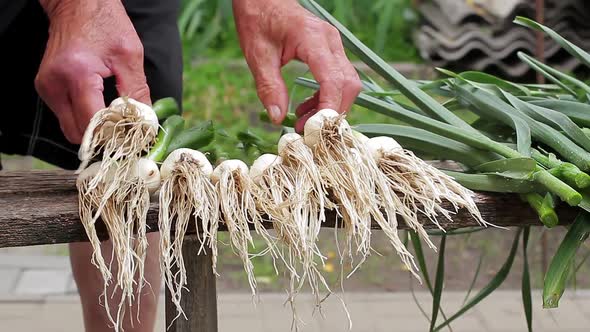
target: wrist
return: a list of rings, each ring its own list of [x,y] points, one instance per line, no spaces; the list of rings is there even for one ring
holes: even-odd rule
[[[39,2],[51,22],[62,18],[83,17],[87,17],[98,10],[101,6],[105,6],[104,2],[112,2],[110,1],[101,1],[100,5],[98,1],[84,0],[39,0]]]

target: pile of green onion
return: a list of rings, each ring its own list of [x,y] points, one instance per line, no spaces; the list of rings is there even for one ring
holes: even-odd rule
[[[472,190],[515,194],[534,209],[545,227],[552,228],[561,224],[570,229],[552,260],[544,279],[543,307],[556,308],[566,286],[566,280],[572,276],[571,266],[578,247],[587,238],[590,227],[590,86],[581,80],[549,66],[522,52],[518,53],[518,58],[546,78],[550,84],[519,84],[484,73],[471,71],[456,73],[443,69],[437,69],[444,77],[435,81],[409,80],[399,73],[362,42],[313,0],[301,0],[306,8],[338,29],[347,50],[370,68],[372,76],[359,70],[365,87],[354,103],[364,108],[391,117],[396,124],[364,124],[353,127],[368,136],[391,136],[403,146],[428,159],[455,161],[462,169],[443,170],[464,186]],[[549,28],[525,17],[517,17],[513,23],[543,32],[586,66],[590,67],[590,55]],[[580,211],[570,228],[572,220],[560,220],[555,208],[565,204]],[[473,305],[500,285],[508,271],[501,270],[498,274],[499,283],[491,284],[477,296]],[[319,85],[313,80],[301,76],[295,82],[302,86],[318,90]],[[452,317],[432,330],[438,330],[458,316]],[[512,265],[510,258],[503,269]],[[530,310],[525,310],[530,324]],[[511,250],[512,259],[516,250]]]

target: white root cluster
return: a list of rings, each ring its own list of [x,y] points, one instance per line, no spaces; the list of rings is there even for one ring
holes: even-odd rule
[[[301,260],[303,273],[297,288],[293,288],[294,277],[292,280],[290,300],[292,303],[294,294],[298,293],[307,278],[310,288],[318,306],[322,300],[319,287],[321,283],[328,293],[332,293],[317,267],[318,263],[324,264],[325,258],[320,251],[317,243],[321,227],[326,219],[325,210],[334,208],[335,204],[328,199],[327,190],[323,183],[320,170],[315,163],[311,149],[305,145],[303,137],[294,133],[282,136],[278,145],[278,149],[283,165],[291,170],[294,190],[290,199],[290,206],[293,223],[299,226],[302,232],[303,247],[308,249],[303,252],[306,256]]]
[[[314,177],[319,177],[319,172],[313,172],[313,163],[305,169],[301,164],[307,158],[311,158],[311,153],[303,143],[300,136],[297,142],[288,142],[285,147],[281,142],[279,149],[289,162],[279,156],[271,154],[264,154],[255,161],[251,168],[250,175],[256,185],[255,195],[261,210],[268,218],[277,234],[280,249],[272,250],[273,258],[279,257],[285,264],[289,278],[288,300],[293,312],[293,326],[297,327],[299,323],[295,303],[295,298],[305,284],[309,285],[318,307],[321,307],[320,284],[330,293],[330,288],[318,269],[318,263],[315,258],[323,263],[325,258],[320,252],[316,242],[321,224],[325,218],[323,209],[324,205],[324,196],[318,199],[317,192],[324,193],[320,182],[314,181]],[[301,152],[302,159],[294,160],[292,154],[294,152]],[[319,184],[321,188],[313,188]]]
[[[364,143],[356,137],[344,117],[332,110],[321,110],[306,122],[304,130],[305,143],[312,148],[315,163],[319,168],[324,182],[337,205],[338,214],[342,217],[347,238],[346,246],[342,258],[347,254],[352,261],[355,254],[360,256],[360,261],[353,269],[352,273],[364,262],[370,253],[371,226],[372,220],[376,221],[386,235],[408,269],[418,276],[416,272],[417,268],[410,252],[406,249],[398,235],[397,228],[397,214],[401,212],[405,217],[404,210],[396,203],[397,197],[385,183],[384,177],[369,154]],[[385,209],[385,216],[381,210]]]
[[[133,169],[140,158],[149,151],[150,147],[154,144],[159,125],[156,114],[149,106],[136,101],[130,98],[121,97],[116,99],[106,108],[95,113],[85,131],[78,155],[81,162],[78,173],[84,170],[93,159],[99,156],[101,161],[100,166],[90,182],[90,190],[103,181],[113,167],[117,168],[108,179],[110,184],[106,191],[107,196],[117,190],[118,186]]]
[[[141,290],[147,285],[144,276],[144,264],[147,252],[146,219],[150,203],[150,194],[159,188],[160,174],[158,167],[153,161],[142,158],[153,144],[158,130],[158,120],[153,110],[148,106],[129,98],[122,97],[115,100],[106,108],[97,112],[93,117],[85,132],[79,152],[81,162],[77,184],[79,195],[80,217],[94,250],[92,262],[100,271],[104,281],[104,291],[103,298],[108,316],[116,331],[122,330],[122,319],[125,312],[125,304],[130,307],[136,296],[139,306]],[[113,246],[112,260],[108,263],[104,261],[95,228],[98,218],[104,223]],[[115,292],[121,292],[115,317],[111,315],[109,303]],[[113,294],[107,294],[107,289],[110,285],[114,285]],[[112,276],[113,264],[116,264],[117,274]],[[95,159],[100,160],[90,164]]]
[[[388,137],[375,137],[368,140],[367,145],[380,170],[386,175],[389,185],[402,200],[405,206],[411,209],[415,217],[413,223],[417,223],[417,215],[421,214],[425,216],[442,230],[437,217],[442,216],[452,222],[452,214],[457,212],[461,208],[466,208],[481,225],[490,225],[482,217],[473,199],[473,192],[459,184],[449,176],[414,155],[411,151],[404,149],[394,140]],[[446,201],[452,204],[453,211],[446,210],[441,204]]]
[[[191,218],[195,223],[195,231],[201,243],[199,251],[193,254],[201,254],[206,247],[212,256],[213,270],[216,274],[217,250],[217,234],[219,215],[219,206],[217,192],[210,180],[212,167],[205,155],[198,151],[183,148],[173,151],[166,159],[161,166],[162,182],[159,197],[160,260],[161,268],[166,286],[171,294],[171,301],[176,306],[178,313],[177,319],[181,314],[186,318],[181,306],[181,297],[187,283],[187,276],[182,251],[184,237],[188,229]]]
[[[483,225],[489,225],[482,218],[472,198],[473,193],[396,143],[393,139],[384,137],[368,138],[353,131],[343,116],[332,110],[321,110],[306,122],[303,137],[296,134],[285,134],[278,143],[278,155],[264,154],[250,168],[240,160],[226,160],[214,168],[200,151],[180,148],[170,154],[159,169],[153,161],[142,158],[155,141],[159,122],[150,107],[130,99],[120,98],[94,116],[85,134],[79,155],[82,162],[77,183],[79,192],[80,216],[94,250],[92,262],[99,270],[104,280],[104,301],[109,318],[118,331],[126,305],[130,305],[145,285],[143,266],[147,250],[146,219],[151,194],[159,189],[160,264],[165,284],[180,316],[185,316],[181,305],[182,293],[186,289],[187,278],[182,249],[184,237],[193,220],[201,245],[196,255],[204,252],[212,254],[213,270],[217,275],[217,233],[220,226],[225,226],[229,234],[231,249],[241,258],[253,296],[257,289],[252,256],[268,254],[284,263],[289,277],[288,299],[294,314],[293,326],[297,329],[298,321],[295,306],[295,298],[307,284],[310,288],[318,308],[326,297],[332,293],[320,270],[325,259],[317,243],[321,227],[326,220],[325,210],[334,210],[345,231],[346,241],[340,260],[350,259],[353,273],[371,253],[372,222],[377,224],[409,270],[419,279],[413,257],[398,236],[398,223],[402,221],[419,234],[431,248],[436,249],[419,219],[423,215],[439,227],[438,217],[450,218],[458,209],[465,208]],[[95,226],[99,218],[104,222],[113,245],[113,261],[104,260]],[[114,294],[106,294],[110,285],[121,292],[116,314],[113,318],[108,306]],[[250,253],[254,248],[253,233],[262,236],[266,247],[256,254]],[[276,237],[265,228],[265,221],[271,221]],[[452,210],[443,206],[444,202],[451,202]],[[117,264],[117,274],[113,275],[112,264]],[[327,296],[320,295],[322,287]],[[100,161],[91,163],[97,156]]]
[[[256,232],[266,241],[268,248],[273,248],[274,246],[272,237],[264,227],[261,212],[258,208],[254,195],[254,184],[248,173],[248,166],[243,162],[239,160],[225,160],[216,167],[212,173],[211,180],[215,184],[218,195],[222,222],[226,227],[230,237],[230,244],[235,253],[239,256],[243,263],[251,290],[253,295],[256,295],[257,283],[253,272],[254,267],[251,261],[252,257],[249,252],[249,246],[255,247],[250,228],[251,224]],[[262,255],[267,252],[264,251],[258,254]]]
[[[126,306],[132,307],[135,297],[140,303],[140,294],[146,283],[144,276],[144,264],[147,252],[146,219],[150,201],[149,187],[150,179],[145,177],[131,176],[122,183],[117,191],[105,200],[105,189],[109,186],[108,179],[91,190],[90,185],[93,178],[92,173],[101,166],[97,162],[80,174],[77,184],[79,195],[79,207],[80,217],[94,250],[92,262],[100,271],[104,282],[104,292],[102,297],[109,319],[117,330],[121,328],[122,320]],[[107,232],[112,243],[112,260],[108,263],[104,260],[95,227],[96,223],[99,218],[106,227]],[[111,314],[109,302],[115,296],[115,292],[121,292],[120,298],[116,299],[117,307],[115,318]],[[159,178],[159,171],[155,163],[148,173],[150,177]],[[116,266],[117,274],[112,276],[113,264]],[[107,294],[107,288],[113,286],[112,294]]]

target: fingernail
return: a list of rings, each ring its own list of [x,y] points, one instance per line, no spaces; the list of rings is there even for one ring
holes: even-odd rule
[[[276,122],[280,121],[281,112],[278,106],[274,105],[270,105],[267,110],[271,119],[276,123]]]

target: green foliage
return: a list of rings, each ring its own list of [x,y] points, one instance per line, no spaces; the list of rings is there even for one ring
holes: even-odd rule
[[[471,148],[495,153],[499,156],[479,165],[472,165],[470,172],[446,172],[462,184],[472,190],[521,192],[546,224],[552,228],[558,221],[554,208],[558,203],[555,198],[579,208],[580,216],[585,216],[590,209],[590,192],[579,188],[586,171],[590,171],[590,142],[583,129],[579,127],[580,117],[572,118],[556,109],[542,108],[533,101],[566,99],[579,105],[587,105],[590,87],[580,80],[541,63],[521,52],[520,59],[552,81],[554,85],[521,85],[484,74],[471,72],[456,74],[440,68],[449,78],[433,82],[418,82],[409,80],[392,68],[343,24],[313,0],[303,0],[304,6],[340,30],[346,48],[384,79],[387,85],[395,89],[390,92],[364,77],[364,90],[356,100],[356,104],[399,121],[405,125],[428,131],[460,144],[451,144],[454,155],[452,159],[459,162],[473,162],[463,155],[468,152],[460,143]],[[555,307],[565,288],[567,278],[575,268],[573,261],[578,247],[588,236],[587,222],[580,217],[565,237],[546,275],[544,286],[544,307]],[[437,273],[433,296],[433,308],[430,330],[438,331],[470,309],[498,288],[506,279],[512,267],[522,230],[516,233],[509,256],[491,281],[454,314],[437,326],[437,319],[442,281]],[[532,330],[531,286],[527,253],[529,229],[525,229],[523,236],[524,267],[521,283],[524,309],[528,330]],[[559,36],[542,26],[528,22],[528,26],[544,31],[581,59],[590,58],[586,52],[569,44]],[[481,126],[473,126],[479,119],[508,127],[508,135],[497,136],[493,133],[480,131]],[[364,130],[380,131],[380,135],[395,136],[388,126],[380,124],[364,125]],[[297,84],[317,90],[317,83],[306,78],[297,78]],[[410,105],[400,104],[391,98],[400,94],[412,101]],[[463,114],[476,114],[476,120],[472,122],[465,121]],[[531,154],[537,147],[545,149],[540,158]],[[420,150],[421,142],[410,136],[410,142]],[[438,269],[442,270],[444,258],[440,255]],[[447,99],[442,104],[433,94]],[[556,158],[572,163],[564,166]],[[427,286],[432,291],[432,287],[427,279]],[[541,187],[525,183],[530,181]]]
[[[531,291],[530,276],[528,258],[528,244],[530,233],[530,227],[525,227],[523,234],[523,245],[522,249],[523,253],[523,270],[522,277],[521,290],[523,302],[523,306],[527,323],[528,332],[532,332],[532,306]]]
[[[560,245],[551,262],[545,277],[543,291],[543,308],[557,308],[561,297],[564,293],[567,279],[571,277],[572,273],[571,267],[575,256],[580,246],[588,237],[590,233],[590,221],[588,212],[581,212],[576,219]]]
[[[432,314],[430,327],[429,331],[434,331],[436,324],[439,310],[441,310],[441,299],[443,290],[445,269],[445,254],[446,242],[447,236],[442,234],[439,250],[439,254],[436,273],[435,278],[435,282],[433,296]],[[445,320],[448,319],[444,316]]]
[[[414,45],[412,39],[412,33],[417,21],[417,13],[413,10],[410,0],[362,0],[358,1],[348,0],[323,0],[319,2],[345,24],[358,34],[359,38],[365,42],[385,58],[392,61],[413,62],[420,61],[417,49]],[[214,1],[196,0],[183,0],[179,20],[179,28],[181,32],[186,59],[192,59],[198,57],[221,58],[241,58],[242,54],[239,44],[232,12],[231,0],[218,0]]]
[[[418,21],[418,14],[412,9],[411,0],[319,0],[318,3],[329,12],[333,14],[336,19],[355,33],[358,38],[387,60],[402,61],[415,61],[419,59],[418,52],[412,40],[412,33]]]
[[[446,326],[469,310],[480,302],[499,287],[506,279],[512,267],[517,250],[520,236],[522,231],[520,228],[516,233],[508,256],[505,262],[489,283],[484,287],[455,313],[448,319],[432,330],[435,331],[439,331]]]
[[[236,58],[241,56],[238,39],[233,18],[232,7],[232,0],[217,0],[213,1],[197,0],[182,0],[181,14],[178,21],[183,43],[184,55],[189,59],[196,57],[231,58]]]

